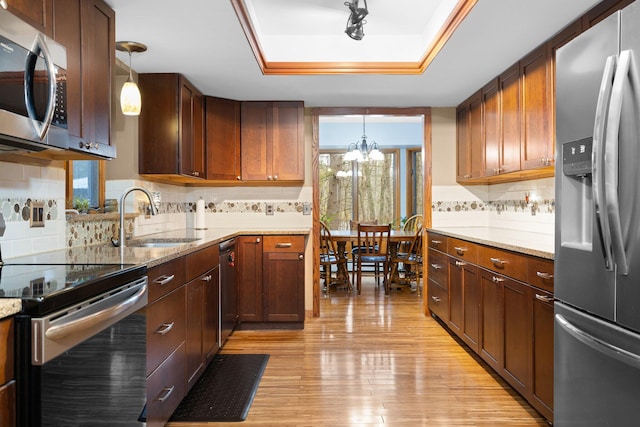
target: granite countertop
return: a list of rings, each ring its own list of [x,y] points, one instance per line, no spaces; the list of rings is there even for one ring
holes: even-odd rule
[[[505,229],[494,227],[432,227],[427,230],[452,237],[470,241],[476,243],[548,259],[554,260],[554,236],[538,233]]]
[[[311,228],[297,227],[295,228],[282,228],[267,230],[261,229],[215,228],[202,230],[188,229],[177,230],[139,236],[135,236],[134,240],[143,239],[172,239],[197,238],[198,240],[171,247],[156,247],[152,248],[128,246],[122,248],[114,247],[110,244],[100,244],[52,251],[26,256],[5,259],[4,263],[39,264],[126,264],[145,265],[149,268],[188,254],[231,238],[243,235],[307,235],[311,233]],[[15,314],[21,310],[21,299],[0,298],[0,319]]]

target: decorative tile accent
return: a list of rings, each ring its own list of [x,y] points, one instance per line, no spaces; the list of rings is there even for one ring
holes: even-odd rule
[[[555,210],[555,199],[544,199],[546,200],[535,201],[528,204],[522,200],[479,201],[432,201],[432,212],[457,212],[480,211],[486,211],[495,212],[499,214],[503,212],[530,213],[534,212],[554,214]]]
[[[45,221],[58,219],[58,208],[56,200],[52,199],[46,200],[26,198],[5,198],[0,200],[0,212],[2,212],[5,222],[10,222],[29,221],[31,212],[30,208],[32,201],[44,201],[44,215]]]

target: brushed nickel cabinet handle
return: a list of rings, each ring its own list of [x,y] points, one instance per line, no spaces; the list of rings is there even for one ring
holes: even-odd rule
[[[461,267],[466,265],[466,263],[465,262],[457,261],[456,260],[455,264],[457,267]]]
[[[437,303],[441,302],[441,299],[435,296],[430,297]]]
[[[439,270],[443,267],[441,265],[437,264],[431,264],[431,267],[435,270]]]
[[[550,280],[548,279],[553,279],[553,274],[542,272],[537,271],[536,274],[537,276],[543,279]]]
[[[490,261],[494,264],[498,266],[502,266],[507,262],[498,258],[490,258]]]
[[[554,299],[552,297],[544,296],[546,295],[535,294],[535,298],[543,302],[553,302]]]
[[[443,242],[439,240],[431,240],[432,244],[436,245],[436,246],[441,244]]]
[[[275,247],[278,248],[288,248],[292,247],[292,243],[288,242],[290,243],[276,243]]]
[[[160,335],[164,335],[168,333],[174,326],[174,322],[170,322],[172,323],[164,323],[154,332]]]
[[[499,277],[493,276],[492,279],[493,282],[498,283],[504,282],[504,279],[503,279]]]
[[[171,275],[169,276],[163,275],[154,280],[154,283],[156,283],[162,286],[165,285],[170,282],[175,278],[175,275]]]
[[[172,387],[164,387],[161,391],[162,394],[157,397],[156,396],[156,401],[163,402],[168,399],[174,390],[175,386],[170,386]]]

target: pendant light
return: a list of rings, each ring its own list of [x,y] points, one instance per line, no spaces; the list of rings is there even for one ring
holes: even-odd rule
[[[115,43],[117,50],[129,52],[129,76],[127,80],[124,84],[121,91],[120,98],[121,110],[124,115],[139,115],[141,110],[141,95],[138,87],[132,77],[131,57],[133,52],[137,53],[146,51],[147,49],[146,45],[137,42],[127,41],[120,41]]]
[[[378,144],[374,141],[368,143],[367,140],[365,125],[365,117],[363,114],[363,134],[360,140],[357,141],[348,145],[347,152],[342,156],[345,161],[367,162],[368,160],[378,161],[384,160],[384,154],[379,149]]]

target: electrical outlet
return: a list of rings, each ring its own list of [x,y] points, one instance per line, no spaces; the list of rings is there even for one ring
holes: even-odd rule
[[[310,215],[312,210],[311,208],[311,204],[308,202],[304,202],[303,205],[303,215]]]
[[[271,203],[266,203],[265,212],[266,210],[266,215],[274,215],[274,205]]]
[[[30,227],[44,227],[44,202],[40,201],[32,201],[31,204]]]

